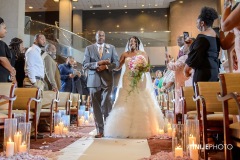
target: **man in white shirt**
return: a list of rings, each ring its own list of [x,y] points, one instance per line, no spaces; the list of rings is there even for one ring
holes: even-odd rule
[[[42,90],[43,92],[44,86],[44,65],[43,60],[41,56],[41,47],[44,47],[46,43],[46,39],[44,35],[40,34],[36,34],[34,38],[34,44],[26,51],[25,58],[25,76],[26,76],[23,83],[23,86],[29,88],[38,88]],[[42,105],[38,105],[37,110],[38,115],[36,120],[38,125],[41,109]],[[35,129],[34,125],[32,125],[32,134]],[[43,138],[43,136],[39,134],[37,138]]]
[[[27,87],[36,87],[41,89],[42,91],[44,88],[44,81],[43,83],[44,75],[44,65],[43,60],[41,57],[41,47],[44,47],[46,43],[46,39],[44,35],[40,34],[36,34],[34,38],[34,44],[26,51],[25,58],[26,56],[25,71],[26,77],[24,80],[24,86]]]

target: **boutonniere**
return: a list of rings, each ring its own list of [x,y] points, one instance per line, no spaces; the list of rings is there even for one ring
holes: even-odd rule
[[[106,53],[109,53],[109,50],[108,50],[110,47],[110,45],[108,44],[105,45]]]

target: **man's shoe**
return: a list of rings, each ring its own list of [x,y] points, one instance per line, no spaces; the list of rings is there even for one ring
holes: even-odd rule
[[[104,137],[104,134],[102,133],[98,133],[100,134],[95,135],[95,138],[100,138]]]

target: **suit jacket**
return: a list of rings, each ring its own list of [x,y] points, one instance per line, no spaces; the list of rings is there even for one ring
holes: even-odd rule
[[[98,51],[98,49],[97,44],[93,44],[91,45],[86,47],[85,52],[83,63],[84,69],[88,69],[87,87],[100,87],[101,85],[106,86],[112,86],[113,82],[113,77],[112,70],[118,66],[119,64],[118,56],[116,50],[114,46],[109,44],[104,44],[103,51],[103,55],[101,59],[100,58]],[[98,61],[102,60],[106,60],[109,59],[111,63],[111,64],[108,65],[108,69],[99,72],[96,70],[98,66]]]
[[[60,71],[61,79],[61,87],[60,91],[63,92],[73,92],[74,90],[74,78],[70,78],[69,75],[69,74],[73,73],[73,69],[72,66],[69,65],[65,63],[63,64],[61,64],[58,66]]]
[[[43,58],[45,70],[45,80],[47,84],[48,88],[48,90],[52,90],[54,88],[60,89],[61,85],[60,78],[60,74],[59,70],[57,66],[57,64],[54,60],[49,54],[45,52],[42,56]]]

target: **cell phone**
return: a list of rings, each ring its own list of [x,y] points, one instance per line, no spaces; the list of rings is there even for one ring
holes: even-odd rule
[[[185,41],[189,36],[189,32],[183,32],[184,40]]]

